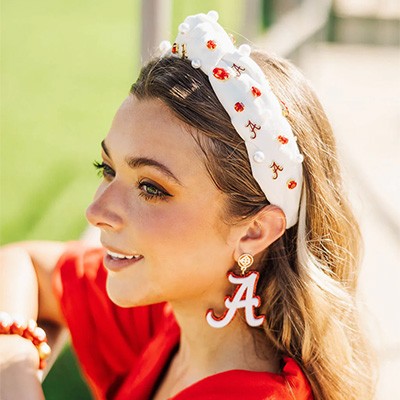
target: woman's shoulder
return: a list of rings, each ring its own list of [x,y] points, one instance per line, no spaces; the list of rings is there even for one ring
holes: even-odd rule
[[[56,270],[62,269],[68,271],[72,278],[74,272],[78,279],[84,275],[92,276],[102,270],[102,261],[106,251],[104,248],[97,246],[92,246],[80,241],[71,241],[66,243],[64,252],[59,259],[56,268]]]

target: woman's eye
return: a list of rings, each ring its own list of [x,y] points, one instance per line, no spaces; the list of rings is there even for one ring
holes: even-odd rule
[[[154,185],[148,182],[138,182],[139,196],[144,198],[147,200],[168,200],[168,197],[172,197],[173,196],[169,194],[158,188]]]
[[[146,193],[152,195],[159,195],[161,192],[153,186],[147,184],[143,184],[142,187],[143,188],[145,188]]]
[[[98,169],[98,175],[108,179],[115,177],[115,171],[107,164],[103,162],[100,163],[96,161],[93,164],[96,169]]]
[[[165,191],[153,184],[149,182],[142,181],[137,182],[137,187],[139,190],[139,196],[147,200],[151,200],[155,201],[160,200],[167,200],[173,196],[169,194]],[[106,179],[110,180],[114,178],[116,174],[114,170],[107,164],[103,161],[102,163],[95,161],[93,164],[96,169],[98,169],[98,175]]]

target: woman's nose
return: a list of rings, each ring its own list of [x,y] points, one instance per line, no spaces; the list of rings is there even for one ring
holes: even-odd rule
[[[111,230],[116,231],[123,227],[123,220],[117,211],[113,209],[112,204],[112,195],[108,191],[109,187],[107,187],[103,190],[99,189],[93,201],[87,209],[85,214],[87,219],[89,223],[95,227],[107,230]]]

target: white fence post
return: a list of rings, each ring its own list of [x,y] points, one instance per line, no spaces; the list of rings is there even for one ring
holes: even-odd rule
[[[141,53],[142,65],[146,63],[150,58],[154,51],[162,40],[169,39],[172,9],[172,4],[171,0],[142,0],[142,17],[141,22],[142,26],[141,33]]]
[[[260,33],[261,29],[262,15],[262,7],[261,0],[248,0],[244,2],[244,15],[243,13],[241,32],[243,36],[251,42],[255,40]]]

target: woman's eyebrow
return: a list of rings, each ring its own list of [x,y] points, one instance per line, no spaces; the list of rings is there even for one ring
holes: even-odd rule
[[[111,159],[111,157],[106,146],[105,141],[106,140],[102,140],[101,145],[102,148],[106,155]]]
[[[151,158],[145,157],[133,157],[126,160],[129,167],[133,169],[146,166],[151,166],[155,168],[165,175],[170,179],[171,179],[181,186],[184,187],[184,186],[179,180],[172,172],[170,169],[163,164]],[[110,155],[104,140],[100,143],[106,155],[111,159]]]
[[[133,158],[128,158],[126,161],[130,168],[134,169],[146,166],[151,166],[155,168],[165,175],[169,178],[176,182],[179,186],[184,186],[168,167],[154,159],[146,157],[131,157]]]

